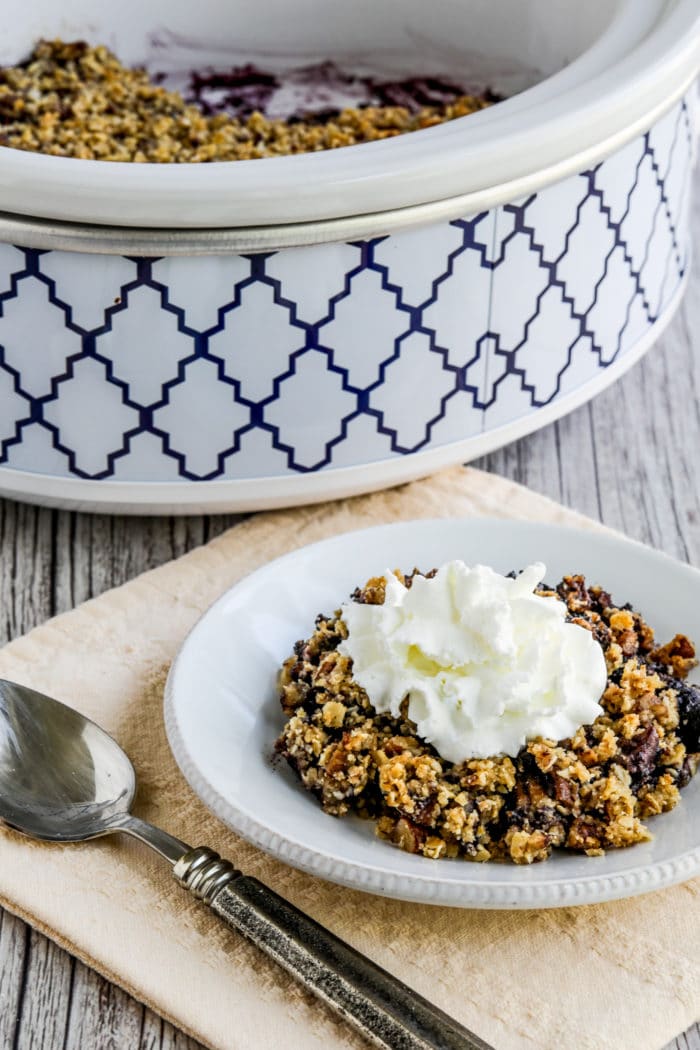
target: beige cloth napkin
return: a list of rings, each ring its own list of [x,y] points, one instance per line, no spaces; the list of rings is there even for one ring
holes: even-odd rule
[[[140,784],[136,813],[192,843],[209,845],[280,892],[501,1050],[630,1050],[658,1050],[700,1015],[700,880],[628,901],[575,909],[531,912],[484,912],[407,904],[345,889],[292,870],[243,842],[212,817],[187,786],[169,753],[160,708],[168,666],[191,625],[220,593],[256,567],[286,551],[333,534],[381,522],[422,517],[492,515],[549,521],[595,528],[600,526],[512,483],[475,470],[459,468],[391,491],[318,507],[258,515],[193,552],[40,627],[0,651],[0,675],[45,690],[88,714],[114,735],[133,758]],[[174,883],[165,863],[126,837],[75,846],[36,845],[8,831],[0,832],[0,902],[205,1044],[222,1050],[356,1048],[363,1042],[253,947],[230,931]]]

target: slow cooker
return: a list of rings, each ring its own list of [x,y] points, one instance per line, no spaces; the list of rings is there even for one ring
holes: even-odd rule
[[[688,277],[690,189],[697,137],[696,77],[700,63],[700,11],[695,0],[529,0],[442,0],[438,6],[407,0],[220,2],[125,1],[108,7],[79,0],[7,0],[0,13],[0,65],[20,62],[42,36],[105,43],[129,64],[194,68],[252,60],[283,68],[321,59],[396,76],[439,73],[485,86],[505,99],[473,115],[392,139],[306,155],[206,164],[131,164],[69,159],[0,147],[0,494],[56,506],[133,513],[248,511],[339,497],[398,483],[484,453],[557,419],[613,382],[653,344],[677,307]]]

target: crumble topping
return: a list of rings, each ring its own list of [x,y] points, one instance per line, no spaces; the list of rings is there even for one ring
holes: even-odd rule
[[[269,119],[258,110],[239,116],[188,103],[181,94],[158,85],[144,69],[128,69],[106,47],[56,40],[39,42],[27,62],[0,70],[0,145],[59,156],[110,161],[180,163],[244,160],[325,150],[382,139],[432,126],[478,111],[496,100],[489,93],[451,97],[448,101],[425,105],[391,104],[346,108],[341,111],[283,119]]]
[[[617,606],[600,586],[588,587],[582,576],[566,576],[553,591],[542,587],[539,593],[556,595],[566,603],[570,620],[589,629],[604,651],[608,676],[601,704],[604,712],[592,725],[579,727],[571,738],[559,741],[538,738],[528,742],[515,757],[495,756],[454,764],[443,759],[431,745],[420,739],[403,703],[400,718],[377,714],[364,690],[353,680],[351,659],[337,651],[349,632],[339,613],[318,617],[312,637],[297,643],[280,676],[281,705],[288,719],[276,746],[326,812],[340,817],[350,812],[375,820],[378,834],[403,849],[435,859],[458,856],[477,861],[508,860],[523,864],[546,859],[556,847],[593,855],[650,839],[645,819],[672,809],[700,763],[700,690],[682,681],[695,663],[695,649],[681,633],[664,646],[655,646],[652,628],[630,606]],[[386,580],[376,577],[352,595],[354,602],[382,604]],[[418,572],[396,575],[409,587]]]

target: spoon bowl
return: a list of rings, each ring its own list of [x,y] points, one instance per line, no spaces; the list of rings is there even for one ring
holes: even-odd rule
[[[135,791],[136,781],[133,766],[125,753],[105,731],[76,711],[45,695],[8,681],[0,680],[0,820],[16,830],[39,839],[53,841],[79,841],[97,837],[118,829],[128,815]]]

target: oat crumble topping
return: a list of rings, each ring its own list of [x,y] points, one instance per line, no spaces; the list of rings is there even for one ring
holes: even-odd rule
[[[127,68],[104,46],[90,47],[86,42],[40,41],[27,61],[14,67],[0,68],[0,146],[72,158],[130,162],[189,163],[253,159],[326,150],[383,139],[449,121],[487,107],[495,99],[487,93],[479,96],[464,95],[444,104],[422,106],[417,112],[399,104],[347,108],[337,113],[284,120],[269,119],[257,110],[243,119],[226,113],[205,113],[199,106],[187,103],[181,94],[157,85],[144,70]]]
[[[651,838],[645,819],[672,809],[700,763],[700,691],[683,680],[696,662],[693,644],[682,634],[664,646],[655,646],[652,628],[628,605],[618,607],[600,586],[587,586],[583,576],[565,576],[553,592],[542,588],[539,593],[556,594],[567,604],[569,619],[592,631],[604,650],[609,679],[601,703],[605,714],[564,741],[533,739],[514,758],[499,756],[453,764],[441,758],[430,744],[418,738],[404,706],[402,719],[376,714],[365,691],[352,678],[352,660],[336,651],[348,631],[339,613],[318,617],[311,638],[298,642],[280,675],[281,702],[287,721],[276,746],[326,812],[340,817],[350,812],[375,820],[378,834],[405,850],[435,859],[460,856],[474,861],[509,860],[521,865],[546,859],[556,847],[596,856],[608,849],[628,846]],[[380,605],[384,599],[384,579],[374,578],[352,595],[354,601]],[[418,570],[407,576],[397,574],[408,587]]]

